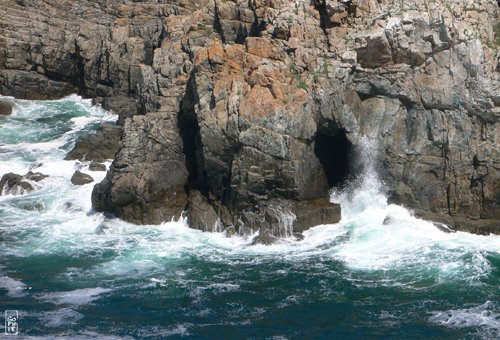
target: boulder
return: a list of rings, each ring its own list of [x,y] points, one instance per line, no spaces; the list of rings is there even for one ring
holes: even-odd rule
[[[0,99],[0,116],[3,115],[8,115],[12,114],[12,104],[9,102],[3,99]]]
[[[78,170],[77,169],[71,178],[71,183],[74,185],[82,185],[90,183],[92,183],[94,180],[90,175],[83,173]]]

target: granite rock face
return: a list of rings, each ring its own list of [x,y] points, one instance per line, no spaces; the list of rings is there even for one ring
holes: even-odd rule
[[[280,223],[269,209],[279,204],[281,218],[294,215],[291,231],[300,231],[318,223],[336,223],[341,216],[337,206],[319,203],[331,186],[342,185],[359,168],[351,157],[369,144],[392,201],[413,208],[418,215],[447,223],[453,228],[481,233],[500,232],[499,61],[498,4],[494,1],[419,1],[359,0],[357,8],[335,0],[251,1],[188,0],[160,1],[6,1],[0,10],[0,94],[29,98],[48,98],[78,92],[118,113],[123,127],[119,149],[105,180],[95,187],[92,199],[95,209],[115,212],[124,219],[137,223],[159,223],[179,216],[187,206],[192,226],[205,230],[232,227],[242,234],[260,229],[264,235],[280,236]],[[299,204],[308,204],[319,212],[301,218]]]

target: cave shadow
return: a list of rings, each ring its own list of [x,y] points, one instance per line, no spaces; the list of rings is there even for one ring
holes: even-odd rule
[[[362,168],[357,165],[356,148],[348,139],[345,131],[340,129],[333,132],[318,132],[315,137],[315,146],[314,151],[322,166],[326,176],[329,187],[343,188],[351,181],[355,179],[361,172]]]

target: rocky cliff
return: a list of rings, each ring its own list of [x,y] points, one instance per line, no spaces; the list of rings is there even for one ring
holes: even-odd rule
[[[455,228],[479,233],[500,232],[500,111],[499,54],[500,42],[499,9],[497,1],[460,0],[420,1],[360,0],[354,3],[332,0],[251,0],[95,1],[5,0],[0,12],[0,94],[29,98],[53,98],[77,91],[119,114],[123,132],[116,158],[104,181],[95,186],[92,199],[96,210],[116,212],[121,218],[136,223],[159,223],[179,215],[187,205],[191,227],[207,230],[230,227],[241,233],[264,228],[274,235],[298,231],[315,224],[337,221],[340,209],[322,199],[330,187],[341,185],[360,169],[354,156],[366,137],[377,142],[373,148],[391,200],[414,209],[419,215],[446,223]],[[292,215],[293,231],[285,220]]]

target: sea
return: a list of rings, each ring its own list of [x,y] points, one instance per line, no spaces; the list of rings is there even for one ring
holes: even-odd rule
[[[116,117],[79,96],[73,95],[54,101],[30,101],[7,98],[15,103],[13,115],[0,117],[0,176],[10,172],[23,175],[30,171],[43,173],[49,177],[31,184],[36,188],[31,192],[2,193],[0,200],[0,318],[10,323],[8,329],[0,319],[0,338],[52,339],[56,338],[81,339],[379,339],[500,339],[500,235],[484,236],[446,230],[414,216],[411,210],[387,202],[384,183],[379,179],[372,163],[373,146],[368,140],[360,156],[366,170],[342,190],[332,188],[331,200],[342,205],[342,218],[340,223],[316,226],[305,232],[303,241],[288,237],[273,245],[251,245],[253,235],[228,237],[223,233],[209,233],[189,228],[186,219],[155,225],[133,225],[117,219],[110,219],[92,210],[90,199],[93,185],[104,178],[105,172],[89,171],[89,162],[63,160],[79,136],[91,132],[101,123],[116,121]],[[71,185],[70,178],[76,170],[89,174],[96,182],[80,186]]]

